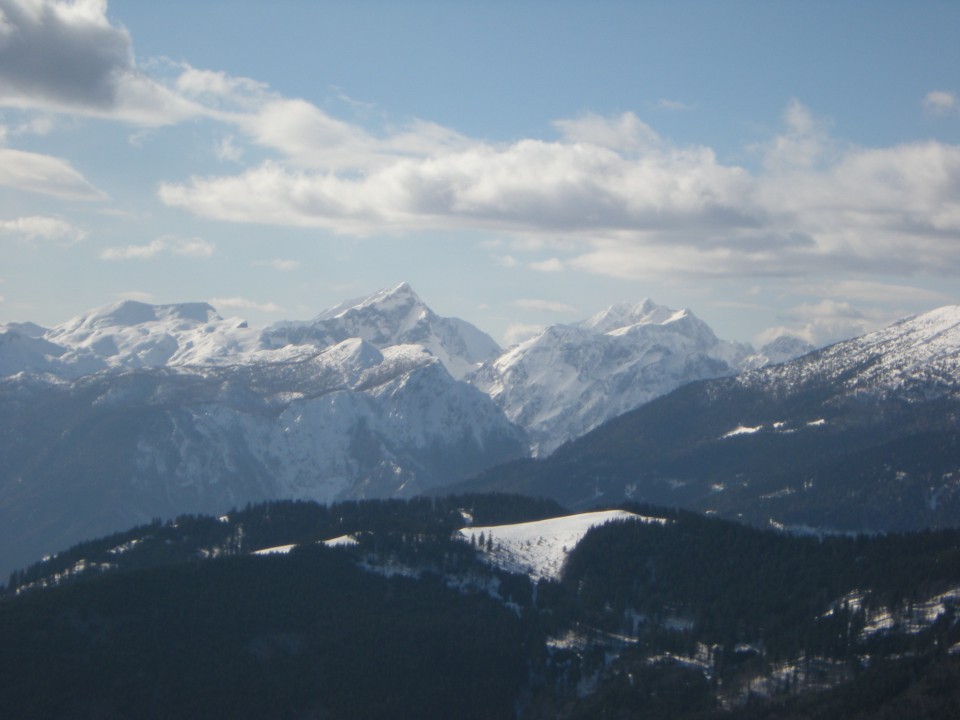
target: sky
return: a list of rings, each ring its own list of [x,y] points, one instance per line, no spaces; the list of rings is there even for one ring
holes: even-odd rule
[[[472,322],[507,347],[549,324],[576,322],[616,302],[654,301],[699,315],[721,338],[761,344],[788,333],[820,345],[875,329],[903,316],[960,301],[960,3],[949,1],[689,1],[509,2],[241,0],[112,0],[0,0],[0,323],[29,320],[51,327],[95,307],[129,298],[157,304],[207,300],[225,317],[242,316],[255,325],[311,317],[344,300],[408,281],[433,311]]]

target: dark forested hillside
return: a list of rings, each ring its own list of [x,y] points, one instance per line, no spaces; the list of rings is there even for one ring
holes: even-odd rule
[[[512,496],[477,495],[407,501],[363,501],[326,506],[285,501],[252,506],[219,518],[188,516],[82,544],[12,576],[0,606],[0,716],[22,718],[163,718],[167,717],[388,718],[412,717],[734,719],[825,717],[948,717],[957,708],[960,673],[960,530],[867,536],[797,537],[676,510],[626,505],[626,519],[592,528],[569,552],[558,579],[507,573],[497,565],[495,542],[464,540],[459,528],[547,518],[561,510],[553,503]],[[251,555],[255,550],[293,545],[285,554]]]
[[[868,532],[960,526],[960,401],[933,393],[929,399],[838,394],[836,381],[812,382],[787,392],[739,378],[693,383],[614,420],[539,461],[520,461],[493,468],[459,487],[475,492],[515,492],[553,498],[571,508],[582,509],[627,501],[649,502],[714,514],[758,525]]]
[[[227,717],[232,718],[419,718],[428,717],[511,718],[514,699],[525,678],[524,640],[518,619],[500,604],[479,595],[462,596],[436,579],[387,578],[361,570],[345,555],[316,545],[282,557],[239,557],[215,562],[161,567],[75,584],[4,603],[0,612],[0,711],[4,717],[137,718]]]

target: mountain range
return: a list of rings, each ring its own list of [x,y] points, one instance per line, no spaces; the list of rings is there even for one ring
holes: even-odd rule
[[[236,318],[222,319],[209,304],[150,305],[128,300],[90,312],[51,329],[23,322],[0,327],[0,573],[82,539],[180,513],[218,512],[279,496],[329,502],[346,498],[405,497],[455,486],[527,492],[556,498],[567,506],[586,509],[598,500],[641,499],[785,526],[873,529],[949,524],[954,516],[952,426],[934,411],[955,401],[957,339],[948,331],[955,307],[893,326],[883,333],[818,351],[794,338],[781,338],[759,350],[720,339],[689,310],[671,310],[649,300],[613,306],[579,323],[553,326],[504,351],[486,334],[462,320],[437,316],[406,283],[331,308],[308,321],[279,323],[261,331]],[[896,443],[908,444],[918,467],[892,467],[887,454],[900,462]],[[885,490],[862,504],[877,473]],[[856,463],[857,484],[843,463]]]
[[[727,377],[689,383],[615,419],[564,446],[544,460],[518,462],[489,470],[463,487],[475,491],[508,490],[553,498],[571,509],[627,500],[678,506],[760,525],[811,531],[852,531],[869,532],[957,526],[960,512],[960,307],[950,306],[899,322],[885,329],[813,352],[791,361]]]
[[[511,420],[528,431],[533,455],[547,455],[565,442],[579,436],[610,419],[693,380],[727,375],[765,361],[747,345],[719,340],[710,328],[688,310],[674,311],[646,299],[637,305],[617,304],[580,323],[552,326],[480,367],[467,380],[493,398]],[[795,351],[808,352],[812,347],[800,344]]]

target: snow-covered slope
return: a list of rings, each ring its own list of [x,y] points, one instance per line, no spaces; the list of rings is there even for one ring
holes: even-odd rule
[[[354,337],[381,349],[397,345],[417,345],[440,360],[454,377],[460,379],[483,362],[499,354],[500,349],[490,337],[462,319],[440,317],[430,310],[406,283],[332,308],[308,322],[283,322],[261,331],[236,318],[223,319],[209,303],[154,305],[126,300],[90,311],[49,330],[27,323],[0,326],[0,377],[25,372],[71,380],[107,369],[120,369],[251,364],[282,361],[305,357]]]
[[[514,347],[470,376],[469,381],[492,397],[512,421],[528,430],[534,454],[546,455],[562,443],[579,436],[610,419],[690,381],[735,373],[740,361],[751,353],[750,347],[718,340],[710,328],[687,310],[675,311],[646,300],[636,305],[615,305],[579,324],[551,326],[533,338]]]
[[[960,305],[942,307],[927,313],[907,318],[878,331],[836,344],[788,363],[744,374],[741,380],[745,385],[771,388],[779,393],[797,392],[810,383],[834,383],[838,395],[864,394],[874,396],[893,395],[906,399],[928,399],[939,395],[960,398]]]
[[[259,335],[242,320],[221,318],[212,306],[205,303],[154,305],[127,300],[96,309],[48,330],[38,328],[31,334],[16,326],[0,327],[0,375],[10,375],[19,372],[41,373],[68,379],[73,379],[107,369],[128,369],[242,362],[240,355],[256,350]]]
[[[557,579],[567,556],[591,528],[613,521],[668,522],[662,518],[644,516],[621,510],[609,510],[584,513],[537,521],[497,526],[467,527],[459,530],[457,535],[475,545],[488,563],[510,572],[529,574],[534,581],[540,578]]]
[[[307,344],[324,347],[355,336],[381,348],[401,344],[417,344],[438,358],[455,378],[460,379],[484,362],[498,355],[501,349],[490,337],[465,321],[440,317],[426,306],[406,282],[392,289],[383,290],[366,297],[342,303],[305,322],[284,322],[266,329],[262,335],[263,347],[270,348]]]
[[[23,329],[23,324],[13,323],[8,325],[0,325],[0,377],[12,375],[28,370],[41,373],[49,373],[59,365],[59,359],[65,352],[64,348],[45,339],[41,327],[39,333]]]

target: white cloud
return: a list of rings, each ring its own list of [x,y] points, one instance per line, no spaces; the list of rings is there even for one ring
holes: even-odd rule
[[[531,338],[543,331],[544,326],[542,325],[517,323],[512,323],[506,329],[504,335],[504,343],[508,346],[512,346]]]
[[[522,309],[527,310],[554,313],[577,313],[576,308],[564,303],[540,299],[520,299],[513,302],[514,305]]]
[[[107,248],[101,252],[100,257],[105,260],[142,260],[151,259],[162,254],[168,254],[198,258],[208,258],[214,254],[215,247],[213,243],[199,238],[181,238],[169,236],[162,236],[144,245],[131,245]]]
[[[708,147],[646,146],[635,138],[648,137],[630,116],[604,123],[592,117],[560,124],[567,134],[562,142],[523,140],[503,147],[475,142],[468,149],[440,150],[427,157],[389,156],[375,143],[361,152],[351,170],[294,170],[280,162],[267,162],[235,176],[195,178],[184,184],[162,184],[159,195],[166,204],[226,221],[327,228],[337,233],[361,236],[381,232],[400,233],[426,229],[484,229],[510,234],[533,247],[564,243],[572,258],[564,264],[555,258],[535,268],[556,271],[565,265],[624,278],[646,278],[664,273],[792,276],[836,270],[897,273],[960,271],[960,147],[931,141],[877,149],[842,147],[826,134],[825,125],[795,101],[785,110],[785,132],[766,146],[766,170],[756,173],[720,162]],[[319,123],[331,131],[326,143],[362,147],[370,137],[341,123]],[[331,166],[352,161],[350,153],[326,159]]]
[[[566,257],[532,264],[533,269],[556,272],[564,267],[630,279],[669,275],[807,276],[836,271],[901,275],[919,272],[946,274],[960,272],[960,146],[929,141],[876,149],[845,146],[830,136],[828,124],[795,99],[785,107],[782,131],[760,147],[763,168],[758,171],[719,161],[711,148],[674,145],[630,111],[610,118],[591,114],[556,121],[557,141],[528,139],[493,145],[421,119],[377,132],[343,120],[302,99],[282,97],[260,81],[160,60],[146,66],[159,80],[137,66],[129,33],[108,20],[104,1],[0,0],[0,105],[99,116],[151,127],[204,115],[229,129],[214,150],[221,159],[242,162],[244,145],[256,144],[276,157],[234,175],[202,177],[160,185],[159,196],[168,205],[223,221],[320,228],[351,236],[431,230],[483,230],[546,247]],[[64,159],[0,148],[0,184],[68,199],[101,199],[105,197]],[[103,257],[151,257],[161,252],[204,255],[213,247],[177,248],[154,244],[107,249]],[[933,114],[958,111],[957,95],[939,89],[924,97],[924,107]],[[40,116],[31,129],[0,127],[0,144],[17,131],[45,132],[50,124]],[[690,109],[687,104],[663,98],[656,107],[672,110]],[[520,262],[504,254],[497,261],[507,266]]]
[[[267,97],[252,111],[224,116],[225,120],[236,124],[254,142],[264,147],[279,151],[293,165],[327,171],[368,169],[389,166],[404,158],[429,156],[441,152],[450,152],[468,147],[468,140],[454,131],[436,124],[417,120],[407,126],[393,130],[382,137],[373,135],[359,126],[338,119],[305,100]]]
[[[444,153],[428,158],[396,158],[390,165],[360,174],[294,171],[272,161],[234,177],[194,178],[187,184],[163,184],[159,190],[162,201],[210,217],[243,222],[324,227],[340,233],[362,235],[386,230],[405,231],[427,228],[480,228],[559,233],[682,225],[697,228],[723,223],[744,224],[743,209],[734,206],[749,178],[743,169],[718,166],[712,152],[701,148],[645,154],[633,161],[608,148],[580,143],[553,143],[525,140],[502,149],[479,143],[468,150]]]
[[[634,113],[629,112],[613,118],[608,118],[592,114],[588,114],[572,120],[558,120],[553,123],[561,132],[566,143],[582,143],[624,152],[635,152],[647,149],[660,147],[663,142],[659,135],[648,125],[640,120]]]
[[[184,95],[210,103],[223,104],[228,107],[254,107],[267,98],[274,97],[267,85],[249,78],[232,76],[223,72],[198,69],[184,63],[175,66],[182,70],[175,82],[176,89]]]
[[[49,195],[66,200],[105,200],[107,196],[91,184],[65,160],[51,156],[0,147],[0,185],[14,188],[25,191]]]
[[[941,115],[960,110],[960,102],[954,93],[945,91],[932,91],[925,96],[923,103],[925,109],[932,114]]]
[[[219,309],[230,309],[253,310],[266,313],[277,313],[282,311],[282,307],[273,302],[261,303],[240,297],[233,297],[229,298],[213,298],[209,300],[210,304]]]
[[[831,145],[826,123],[815,117],[811,111],[797,100],[792,99],[783,113],[785,130],[764,146],[760,148],[764,155],[764,163],[768,169],[783,172],[795,169],[811,168],[821,160]]]
[[[539,272],[550,273],[554,273],[563,271],[564,265],[559,259],[554,257],[543,261],[533,262],[529,265],[530,268]]]
[[[263,105],[258,112],[238,118],[239,125],[257,144],[280,151],[296,164],[329,168],[345,168],[369,165],[375,158],[375,140],[360,128],[332,117],[315,106],[303,100],[278,99]]]
[[[4,19],[4,30],[0,50],[0,106],[40,109],[116,118],[143,125],[160,125],[178,121],[202,113],[203,109],[148,77],[136,68],[129,34],[124,28],[113,26],[106,16],[106,0],[77,0],[71,3],[48,0],[0,0],[0,11]]]
[[[70,244],[83,240],[87,235],[86,231],[58,218],[43,216],[28,216],[10,220],[0,221],[0,237],[11,237],[23,242],[46,241],[55,241]]]
[[[754,339],[757,345],[762,345],[782,335],[790,335],[799,337],[817,346],[821,346],[847,338],[864,334],[885,326],[897,319],[900,315],[881,310],[865,310],[848,303],[825,298],[817,303],[799,305],[792,308],[784,315],[789,324],[764,330]]]

